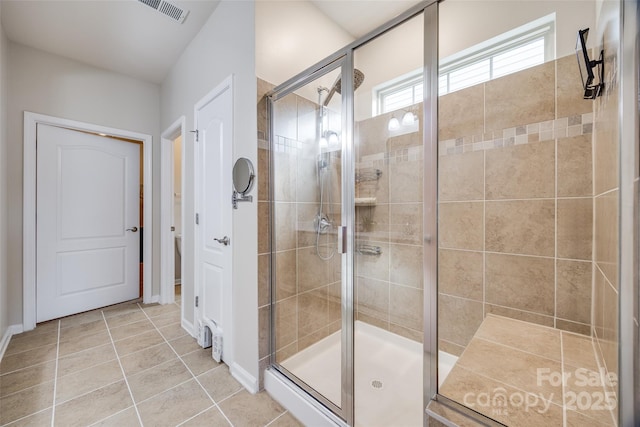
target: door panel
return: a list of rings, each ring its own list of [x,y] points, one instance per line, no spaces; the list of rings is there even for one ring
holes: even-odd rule
[[[205,318],[216,321],[221,326],[222,313],[223,281],[223,269],[207,263],[202,266],[204,288],[203,289],[203,309]]]
[[[57,254],[58,276],[59,291],[61,296],[84,292],[89,290],[115,286],[124,285],[126,280],[125,267],[126,250],[122,247],[112,248],[64,252]]]
[[[232,227],[231,220],[231,206],[232,186],[231,179],[232,151],[232,88],[228,86],[212,96],[210,100],[196,110],[196,115],[198,134],[196,166],[197,200],[197,210],[199,217],[199,224],[196,229],[196,271],[197,295],[200,295],[199,317],[213,332],[224,333],[226,342],[230,343],[231,277],[231,262],[232,250],[230,245],[224,245],[214,239],[231,238]],[[228,361],[230,356],[228,352],[222,356]]]
[[[140,148],[137,144],[38,123],[37,171],[37,322],[44,321],[136,298],[139,296],[139,257],[140,233],[125,230],[139,225]]]
[[[344,357],[351,357],[348,342],[351,324],[342,309],[345,301],[345,275],[348,271],[348,256],[340,251],[339,244],[345,222],[342,185],[343,179],[344,144],[346,136],[343,101],[339,88],[343,69],[335,65],[323,75],[315,77],[290,93],[279,95],[272,105],[273,132],[271,145],[273,194],[272,242],[273,293],[274,328],[272,342],[273,361],[282,372],[334,411],[347,419],[349,411],[350,379]]]
[[[103,138],[98,147],[92,146],[58,146],[59,164],[59,187],[58,198],[60,233],[60,240],[69,242],[73,245],[76,239],[112,238],[124,235],[125,225],[125,213],[122,202],[125,197],[126,157],[118,152],[111,152],[109,148],[100,146],[109,140]]]

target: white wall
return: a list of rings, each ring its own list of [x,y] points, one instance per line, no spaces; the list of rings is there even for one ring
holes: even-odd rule
[[[595,26],[595,0],[554,1],[491,1],[447,0],[440,3],[439,32],[439,50],[440,60],[556,11],[556,58],[574,54],[576,37],[578,29]],[[358,49],[355,57],[356,67],[365,72],[365,81],[356,93],[355,114],[357,120],[362,120],[372,115],[372,89],[376,86],[422,67],[423,55],[421,40],[423,32],[423,23],[421,17],[411,21]]]
[[[248,1],[229,1],[221,2],[202,29],[186,49],[163,82],[161,90],[161,129],[166,129],[180,116],[185,116],[188,131],[192,128],[194,121],[193,106],[228,76],[234,74],[234,158],[247,157],[257,166],[257,131],[255,55],[254,3]],[[242,203],[238,210],[234,210],[232,242],[233,254],[233,319],[235,343],[233,351],[236,363],[256,380],[258,376],[257,262],[257,203]],[[194,218],[194,179],[192,173],[185,173],[185,193],[182,197],[185,208],[185,227],[183,231],[183,257],[185,268],[182,273],[182,295],[187,321],[194,322],[193,288],[194,284],[194,222],[187,219]],[[194,147],[193,134],[189,133],[185,141],[185,171],[194,171]]]
[[[8,148],[7,152],[8,212],[8,281],[9,323],[22,324],[22,198],[23,150],[23,112],[28,111],[153,135],[154,143],[159,141],[159,118],[160,90],[158,85],[87,65],[28,47],[9,42],[8,57]],[[157,282],[159,277],[159,251],[155,251],[153,281]],[[155,223],[159,225],[159,195],[153,194],[154,202]],[[159,173],[154,170],[154,193],[159,190]],[[154,163],[159,166],[159,150],[154,146]],[[154,295],[159,293],[159,284],[154,282]],[[158,229],[154,229],[154,240],[158,242],[157,233]]]
[[[372,100],[374,87],[421,68],[424,62],[424,45],[423,41],[424,27],[424,15],[417,16],[379,37],[360,47],[355,51],[354,58],[355,67],[364,72],[365,78],[362,84],[355,93],[354,107],[356,122],[372,117]]]
[[[311,3],[299,1],[280,1],[265,0],[256,2],[256,20],[255,24],[256,40],[256,76],[275,85],[280,84],[343,47],[352,42],[354,38],[331,20]],[[311,98],[315,101],[318,94],[313,94]],[[333,82],[326,82],[325,86],[330,86]]]
[[[7,122],[6,111],[6,105],[7,95],[6,91],[7,69],[7,40],[0,23],[0,341],[5,334],[9,325],[9,305],[7,297],[8,290],[7,271],[7,202],[6,193],[8,180],[6,173],[7,162],[6,158],[7,146],[7,135],[6,126]],[[1,12],[2,4],[0,1],[0,21],[1,23]]]
[[[540,1],[520,0],[507,2],[499,0],[484,1],[466,0],[447,0],[440,4],[439,35],[440,39],[440,57],[445,58],[455,53],[551,13],[556,11],[556,57],[563,57],[575,53],[575,45],[578,29],[595,26],[595,0],[568,0]]]
[[[446,0],[440,4],[440,57],[444,58],[541,17],[556,11],[556,57],[574,54],[577,29],[595,26],[595,0],[539,1],[520,0],[508,2],[492,0],[488,1]],[[278,1],[264,0],[256,2],[256,74],[260,78],[277,85],[283,82],[353,41],[353,37],[346,32],[310,3],[295,1]],[[355,120],[371,117],[372,88],[421,67],[423,54],[421,46],[411,41],[421,39],[423,28],[421,19],[417,19],[356,50],[356,66],[365,73],[364,84],[356,91]],[[317,98],[317,93],[299,93],[315,102]],[[327,87],[334,82],[322,82]]]

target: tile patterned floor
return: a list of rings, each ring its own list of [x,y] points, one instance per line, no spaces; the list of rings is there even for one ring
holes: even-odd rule
[[[488,315],[440,388],[440,393],[506,425],[513,426],[603,427],[615,425],[614,418],[607,406],[606,393],[612,391],[602,379],[591,338],[547,327],[493,315]]]
[[[33,330],[13,337],[0,364],[0,425],[21,426],[230,426],[297,426],[301,424],[264,392],[252,396],[231,376],[226,365],[217,363],[211,358],[210,349],[202,349],[180,326],[180,308],[178,304],[162,305],[146,305],[133,301],[40,324]]]

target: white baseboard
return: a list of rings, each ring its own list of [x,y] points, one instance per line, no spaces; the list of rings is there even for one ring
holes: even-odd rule
[[[12,336],[23,332],[23,325],[20,324],[16,325],[12,325],[8,326],[3,335],[0,339],[0,361],[2,359]]]
[[[175,296],[173,293],[169,293],[162,298],[159,297],[159,303],[162,304],[170,304],[175,303]]]
[[[230,372],[233,377],[248,391],[252,394],[257,393],[259,389],[258,381],[255,377],[251,375],[243,368],[239,365],[237,363],[233,362],[230,367]]]
[[[184,318],[181,320],[181,324],[182,328],[186,330],[192,337],[197,338],[195,333],[195,329],[193,324],[185,319]]]

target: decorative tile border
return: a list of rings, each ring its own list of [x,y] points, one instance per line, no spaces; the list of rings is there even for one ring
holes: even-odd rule
[[[280,136],[276,136],[275,147],[274,146],[276,152],[280,152],[293,154],[297,152],[300,143],[298,141]]]
[[[585,113],[585,114],[514,127],[481,135],[470,136],[446,140],[439,142],[439,156],[461,154],[466,152],[487,150],[509,146],[527,144],[562,138],[591,134],[593,130],[593,113]],[[406,148],[362,156],[356,168],[377,168],[391,164],[412,161],[421,161],[423,157],[423,146],[414,146]],[[301,142],[292,139],[276,136],[275,151],[294,154],[299,150]],[[265,139],[258,139],[258,148],[270,150],[270,145]]]
[[[359,162],[356,163],[356,169],[379,168],[391,164],[406,162],[423,161],[423,146],[413,146],[411,147],[385,152],[362,156]]]
[[[458,154],[465,152],[487,150],[509,146],[518,145],[589,134],[593,133],[593,113],[585,113],[585,114],[561,118],[553,120],[514,127],[481,135],[439,141],[439,156]]]

